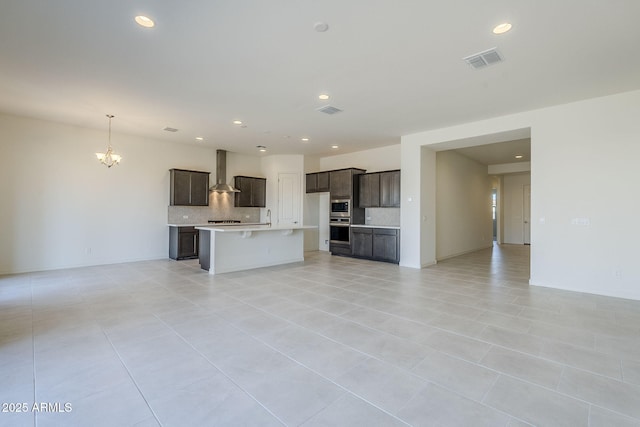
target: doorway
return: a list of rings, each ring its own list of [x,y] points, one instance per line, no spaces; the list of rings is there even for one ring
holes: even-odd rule
[[[523,184],[531,185],[531,147],[530,129],[524,128],[497,134],[490,134],[459,140],[454,140],[422,146],[421,157],[421,196],[426,202],[420,211],[436,217],[435,226],[425,234],[421,223],[422,238],[420,262],[422,266],[432,264],[431,251],[435,249],[435,262],[498,244],[524,244],[524,195]],[[430,216],[422,214],[422,222]],[[435,213],[429,212],[433,205]]]
[[[493,188],[492,191],[492,224],[493,228],[492,239],[496,243],[498,239],[497,231],[498,233],[497,199],[497,197],[498,193],[497,188]]]
[[[278,173],[278,212],[277,223],[281,225],[300,224],[300,173]]]
[[[531,231],[530,226],[531,206],[530,208],[531,200],[531,184],[527,185],[524,185],[523,190],[523,243],[526,245],[530,245]]]

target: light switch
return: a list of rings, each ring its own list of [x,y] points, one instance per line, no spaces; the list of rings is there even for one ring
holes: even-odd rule
[[[571,221],[572,226],[573,225],[582,226],[589,226],[590,224],[590,219],[588,218],[573,218]]]

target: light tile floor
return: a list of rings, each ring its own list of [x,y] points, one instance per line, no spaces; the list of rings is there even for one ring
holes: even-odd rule
[[[393,426],[397,425],[482,426],[550,425],[555,426],[640,426],[640,302],[528,286],[529,247],[503,245],[441,262],[423,271],[311,252],[303,263],[217,276],[201,271],[195,262],[151,261],[0,277],[0,426],[205,426],[216,425]]]

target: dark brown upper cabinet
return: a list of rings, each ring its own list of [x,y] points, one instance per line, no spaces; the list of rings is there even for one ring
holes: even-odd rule
[[[363,174],[359,176],[359,207],[363,208],[376,207],[380,206],[380,174],[374,173],[370,174]]]
[[[306,174],[306,193],[325,192],[330,191],[329,182],[329,172],[319,172],[315,173],[310,173]]]
[[[400,193],[401,187],[400,182],[401,174],[399,170],[394,171],[389,171],[380,173],[380,207],[400,207],[401,201]]]
[[[170,169],[170,205],[175,206],[209,206],[209,172],[205,172],[177,169]]]
[[[350,199],[352,195],[352,173],[350,169],[341,170],[331,171],[329,175],[330,179],[330,195],[332,199],[336,199],[341,198]]]
[[[363,208],[378,207],[400,207],[400,170],[389,171],[363,174],[359,176],[359,207]]]
[[[266,207],[266,178],[261,178],[242,176],[234,176],[234,187],[241,191],[234,194],[234,207]]]

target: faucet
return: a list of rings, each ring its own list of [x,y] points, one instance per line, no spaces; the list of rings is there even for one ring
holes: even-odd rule
[[[270,227],[271,227],[271,210],[269,209],[267,209],[266,215],[268,219],[267,225]]]

